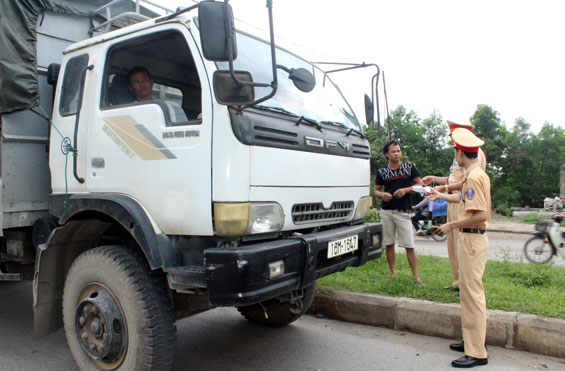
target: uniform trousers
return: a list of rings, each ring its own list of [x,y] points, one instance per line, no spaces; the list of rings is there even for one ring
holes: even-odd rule
[[[465,351],[466,355],[477,358],[487,358],[487,352],[485,346],[487,321],[486,314],[486,301],[482,278],[486,267],[488,247],[488,239],[486,234],[466,233],[459,233],[458,250],[458,255],[460,282],[459,280],[461,312],[462,329]]]
[[[459,229],[455,228],[451,232],[447,234],[447,244],[448,256],[450,261],[453,280],[453,287],[455,288],[459,286],[459,276],[457,254],[457,244],[459,236]],[[453,222],[458,220],[459,208],[459,204],[449,202],[447,210],[447,222]]]

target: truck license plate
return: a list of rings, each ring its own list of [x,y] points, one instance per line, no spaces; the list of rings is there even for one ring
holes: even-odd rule
[[[344,254],[349,253],[358,249],[358,235],[348,237],[338,240],[332,241],[328,243],[328,250],[327,257],[328,259],[339,256]]]

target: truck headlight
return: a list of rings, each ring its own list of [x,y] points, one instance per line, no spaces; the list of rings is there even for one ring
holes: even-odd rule
[[[214,203],[214,224],[217,235],[224,236],[240,236],[248,234],[258,234],[263,233],[276,232],[282,229],[284,222],[284,214],[281,206],[276,203]]]
[[[366,215],[369,209],[371,202],[372,201],[370,196],[366,196],[360,198],[357,205],[353,219],[354,220],[363,219]]]

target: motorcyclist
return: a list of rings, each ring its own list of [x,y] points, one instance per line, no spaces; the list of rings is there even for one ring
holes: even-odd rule
[[[423,228],[418,221],[427,219],[429,215],[429,202],[427,199],[423,198],[421,202],[414,206],[412,206],[412,210],[421,210],[411,217],[411,221],[416,231],[416,235],[420,236],[424,234],[425,224]]]

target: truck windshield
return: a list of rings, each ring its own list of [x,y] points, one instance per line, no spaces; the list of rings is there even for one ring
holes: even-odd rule
[[[360,131],[360,125],[350,106],[327,75],[324,82],[324,73],[316,67],[304,60],[284,50],[277,48],[277,64],[286,66],[288,68],[304,68],[314,73],[316,84],[315,88],[310,92],[306,93],[297,89],[288,77],[288,73],[278,68],[278,89],[275,96],[260,104],[264,106],[279,107],[296,115],[322,122],[342,123],[344,127]],[[234,62],[234,70],[250,71],[254,81],[271,83],[272,79],[271,58],[270,45],[266,42],[238,31],[237,36],[238,57]],[[271,88],[256,88],[254,93],[257,98],[267,95],[271,92]],[[229,70],[228,62],[219,62],[218,67],[222,70]]]

